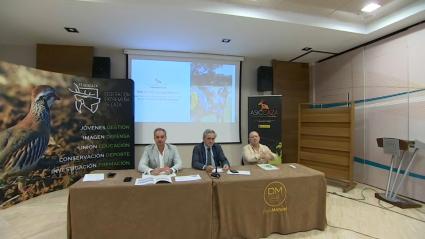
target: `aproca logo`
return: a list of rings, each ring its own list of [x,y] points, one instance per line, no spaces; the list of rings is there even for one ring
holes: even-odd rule
[[[69,91],[74,93],[76,110],[80,113],[82,113],[82,107],[84,107],[90,111],[91,113],[95,113],[101,100],[102,99],[98,97],[98,89],[93,87],[95,87],[96,86],[84,87],[80,87],[76,84],[74,83],[75,88],[74,90],[70,89],[68,89]]]
[[[259,100],[261,101],[257,104],[258,108],[250,111],[250,115],[255,116],[261,116],[276,117],[278,114],[278,110],[276,109],[271,109],[265,100]]]

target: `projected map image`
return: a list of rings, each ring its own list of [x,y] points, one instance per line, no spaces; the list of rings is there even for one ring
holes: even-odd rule
[[[203,63],[193,63],[191,66],[191,85],[190,89],[191,95],[191,122],[234,122],[235,120],[234,112],[232,112],[235,95],[234,91],[235,69],[234,65],[213,64]]]

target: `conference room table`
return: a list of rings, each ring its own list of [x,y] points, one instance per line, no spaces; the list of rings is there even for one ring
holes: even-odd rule
[[[90,182],[85,182],[81,179],[70,187],[68,205],[68,238],[79,239],[98,239],[121,238],[125,239],[156,238],[187,238],[191,239],[210,238],[212,231],[212,186],[210,177],[205,172],[192,169],[184,169],[178,175],[188,175],[199,174],[202,179],[197,181],[172,183],[173,184],[158,184],[138,186],[134,185],[136,178],[141,178],[142,174],[135,170],[99,170],[91,173],[105,173],[104,181]],[[114,172],[117,174],[112,178],[106,178],[108,172]],[[133,179],[129,182],[123,182],[124,178],[129,176]]]
[[[251,176],[222,174],[220,179],[213,180],[214,211],[213,216],[213,238],[255,238],[266,237],[273,233],[286,234],[315,229],[324,230],[326,226],[326,180],[323,173],[299,164],[283,164],[277,166],[278,170],[266,171],[255,165],[233,167],[238,170],[246,170],[250,171]]]
[[[135,170],[96,171],[92,173],[116,172],[115,177],[96,182],[85,182],[79,181],[70,187],[68,207],[68,238],[80,239],[89,238],[209,238],[217,239],[227,238],[255,238],[266,237],[273,233],[285,234],[315,229],[324,230],[326,223],[326,181],[323,173],[298,164],[292,164],[295,168],[283,163],[275,170],[266,171],[255,165],[233,167],[238,170],[250,171],[250,175],[229,175],[224,173],[217,179],[211,177],[205,172],[192,169],[182,169],[177,176],[200,174],[201,180],[196,181],[138,186],[133,185],[135,178],[140,178],[141,174]],[[122,182],[127,175],[134,179],[130,182]]]

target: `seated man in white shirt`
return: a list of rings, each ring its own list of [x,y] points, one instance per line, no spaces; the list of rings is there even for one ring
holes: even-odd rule
[[[182,168],[182,162],[178,152],[177,147],[171,144],[165,143],[167,138],[165,129],[159,128],[154,130],[154,138],[155,144],[150,145],[146,146],[142,157],[140,160],[138,168],[139,171],[146,174],[156,175],[163,174],[171,174],[176,172]]]
[[[249,133],[249,144],[243,147],[243,151],[242,155],[244,163],[246,164],[267,163],[272,160],[276,159],[276,155],[265,145],[260,144],[260,137],[258,133],[259,132],[253,131]]]

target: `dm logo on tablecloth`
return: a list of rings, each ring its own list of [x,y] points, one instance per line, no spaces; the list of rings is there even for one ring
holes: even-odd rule
[[[266,187],[264,191],[264,201],[268,206],[273,207],[277,207],[281,205],[285,202],[286,198],[286,192],[287,194],[286,188],[284,184],[280,182],[275,181],[270,183],[266,186]]]
[[[285,185],[282,183],[277,181],[273,181],[266,186],[264,190],[264,201],[265,203],[268,207],[265,208],[263,212],[266,213],[282,213],[287,211],[287,206],[284,204],[286,200],[287,192]]]

